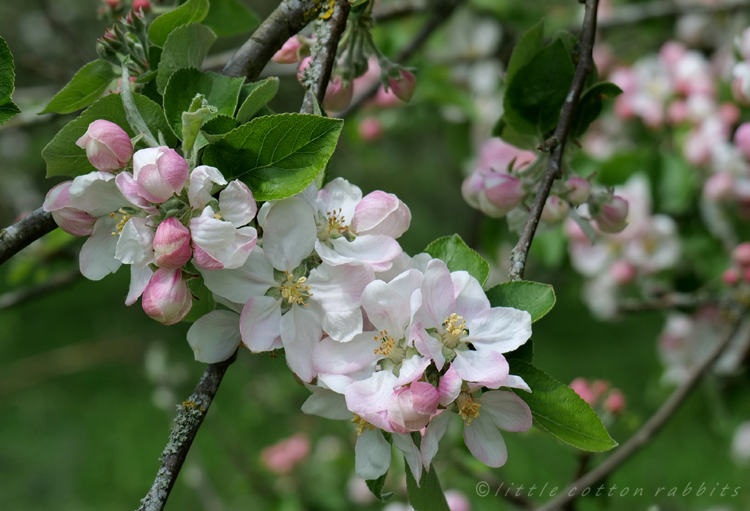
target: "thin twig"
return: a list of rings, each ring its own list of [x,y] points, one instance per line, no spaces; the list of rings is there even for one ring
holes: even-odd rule
[[[301,109],[301,113],[312,114],[315,109],[315,100],[320,104],[322,104],[335,62],[339,43],[346,26],[347,20],[351,7],[347,0],[337,0],[334,6],[334,10],[329,20],[319,22],[324,25],[325,30],[320,30],[320,35],[316,41],[316,48],[313,60],[309,68],[314,80],[306,92]]]
[[[208,365],[194,391],[187,400],[178,406],[178,413],[174,420],[175,424],[171,431],[169,441],[160,458],[162,463],[155,480],[147,495],[142,501],[138,511],[161,511],[165,506],[180,470],[186,458],[195,437],[207,413],[227,369],[236,360],[236,353],[226,361]]]
[[[619,307],[619,311],[624,313],[656,311],[673,309],[687,307],[692,308],[713,301],[707,296],[700,296],[695,294],[683,293],[670,293],[660,297],[645,301],[641,300],[633,300],[623,301]]]
[[[562,107],[558,124],[553,135],[544,145],[553,149],[548,162],[547,167],[532,207],[518,242],[511,254],[511,267],[508,277],[509,281],[522,280],[527,257],[546,201],[555,180],[561,177],[562,161],[565,147],[576,107],[583,90],[587,76],[593,67],[592,51],[596,32],[596,23],[598,0],[586,0],[585,14],[580,39],[580,55],[573,80],[565,102]]]
[[[52,291],[61,289],[75,282],[81,276],[80,271],[78,269],[68,272],[59,274],[52,277],[46,281],[31,287],[14,290],[0,295],[0,310],[6,309],[16,306],[25,301],[42,295],[46,295]]]
[[[749,8],[750,4],[748,0],[727,0],[712,5],[700,4],[686,4],[670,1],[655,1],[628,5],[615,9],[611,15],[599,22],[599,29],[604,30],[636,24],[655,19],[672,17],[687,14],[716,14],[731,13]]]
[[[427,21],[414,38],[393,60],[396,63],[404,63],[410,59],[426,42],[436,29],[438,29],[449,17],[462,0],[450,0],[440,4],[432,10],[432,15]],[[336,116],[340,118],[345,118],[350,115],[364,105],[369,99],[375,95],[381,85],[378,80],[365,91],[356,97],[349,106]]]
[[[284,0],[256,30],[248,41],[237,51],[224,68],[223,74],[236,77],[245,76],[251,81],[256,79],[266,64],[288,39],[296,34],[319,15],[322,7],[325,3],[319,0]]]
[[[0,231],[0,265],[4,262],[37,239],[52,231],[58,227],[50,212],[45,212],[42,208],[38,208],[14,224]]]
[[[373,9],[373,17],[376,23],[382,23],[397,20],[406,17],[426,13],[429,9],[428,2],[424,0],[401,0],[400,2],[385,6],[379,5]]]
[[[601,464],[584,476],[576,480],[557,497],[541,507],[536,511],[553,511],[560,508],[579,495],[585,488],[593,486],[603,479],[653,438],[685,400],[703,376],[724,351],[738,331],[744,315],[742,313],[734,322],[729,332],[721,339],[702,363],[694,368],[688,377],[669,397],[649,420],[642,426],[640,430]]]

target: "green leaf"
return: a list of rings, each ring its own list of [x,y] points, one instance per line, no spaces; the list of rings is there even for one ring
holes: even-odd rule
[[[300,114],[281,114],[256,118],[226,134],[223,138],[206,148],[203,157],[203,163],[218,168],[227,179],[241,178],[251,189],[256,199],[262,201],[286,198],[304,190],[324,167],[332,155],[342,128],[343,120]]]
[[[62,114],[70,113],[85,107],[92,103],[101,96],[111,82],[117,75],[110,64],[102,60],[96,60],[85,65],[76,73],[68,84],[58,93],[54,97],[40,113],[58,113]]]
[[[276,95],[279,85],[279,80],[275,77],[271,77],[258,82],[248,84],[242,87],[242,93],[245,97],[239,110],[236,117],[240,123],[244,123],[248,121],[264,106]]]
[[[85,151],[74,144],[87,130],[90,123],[98,119],[104,119],[119,125],[132,137],[136,136],[127,120],[120,93],[105,96],[94,103],[77,118],[66,125],[41,152],[47,164],[47,177],[58,176],[77,176],[96,170],[88,161]],[[177,142],[168,125],[160,106],[144,96],[134,93],[134,101],[142,117],[152,133],[157,136],[158,131],[162,133],[168,145],[174,147]]]
[[[203,94],[208,104],[217,108],[217,113],[208,116],[206,120],[220,114],[229,116],[234,115],[244,78],[234,78],[210,72],[202,72],[193,68],[184,68],[174,72],[171,77],[164,92],[164,112],[170,126],[178,138],[182,139],[182,114],[189,110],[191,103],[197,94]]]
[[[208,0],[189,0],[177,8],[161,15],[152,22],[149,28],[149,38],[156,46],[164,46],[169,36],[176,28],[190,23],[203,21],[206,17],[209,11],[209,4]]]
[[[672,153],[663,153],[661,157],[661,169],[658,187],[659,204],[663,211],[670,214],[681,214],[686,212],[694,202],[695,196],[699,189],[698,182],[699,177],[695,169],[683,159]]]
[[[540,50],[541,50],[544,30],[544,20],[541,20],[522,35],[513,50],[508,66],[506,76],[506,83],[509,83],[520,69],[527,65]]]
[[[558,39],[540,50],[525,66],[518,70],[508,82],[504,98],[504,116],[509,125],[520,134],[535,135],[542,134],[554,128],[558,121],[560,110],[567,96],[575,71],[570,57],[562,41]]]
[[[4,39],[0,36],[0,126],[20,112],[20,110],[11,99],[14,89],[15,74],[14,69],[14,62],[12,54]]]
[[[255,29],[259,23],[259,19],[248,7],[236,0],[211,0],[208,14],[203,21],[203,24],[209,27],[219,36],[229,36],[244,33]]]
[[[213,293],[207,288],[202,277],[202,276],[188,280],[188,286],[194,298],[191,309],[183,320],[186,322],[194,322],[215,309],[216,303],[213,297]]]
[[[487,291],[486,293],[492,307],[509,307],[527,311],[532,316],[532,322],[535,322],[543,317],[551,310],[554,305],[556,300],[553,288],[549,285],[530,281],[512,281],[497,285]]]
[[[603,100],[612,99],[622,93],[621,89],[613,83],[605,82],[596,84],[584,91],[577,106],[571,125],[571,134],[574,139],[582,136],[591,124],[600,114],[603,106]]]
[[[388,502],[393,495],[393,492],[384,493],[382,492],[387,475],[387,471],[377,479],[365,481],[368,487],[374,496],[381,502]]]
[[[514,351],[508,352],[503,354],[506,360],[517,360],[525,362],[531,364],[534,355],[533,342],[531,338],[528,341]]]
[[[484,284],[489,274],[489,264],[475,251],[466,245],[459,235],[455,234],[437,239],[428,245],[424,251],[432,256],[445,262],[451,272],[465,270],[479,281],[480,284]]]
[[[183,68],[200,68],[210,48],[216,39],[216,35],[208,28],[198,23],[192,23],[177,27],[169,34],[159,61],[157,79],[157,86],[159,93],[163,94],[171,75],[177,70]]]
[[[531,410],[535,426],[564,442],[583,450],[595,452],[607,451],[618,445],[610,436],[594,411],[574,390],[553,378],[544,372],[526,362],[516,359],[509,359],[510,373],[522,377],[532,390],[532,394],[521,390],[512,390],[525,401]]]
[[[417,511],[450,511],[444,494],[439,481],[434,465],[431,465],[429,472],[423,472],[419,488],[408,466],[408,462],[405,462],[406,468],[408,502]]]
[[[224,115],[217,115],[204,124],[201,129],[204,136],[209,143],[213,143],[238,126],[237,122],[234,118]]]
[[[539,144],[537,137],[521,134],[515,131],[505,120],[504,116],[501,116],[493,127],[491,136],[500,138],[504,141],[518,148],[531,151],[536,151],[536,148]]]

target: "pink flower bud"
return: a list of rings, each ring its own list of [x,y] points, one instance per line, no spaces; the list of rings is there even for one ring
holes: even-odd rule
[[[189,172],[188,163],[175,151],[167,147],[158,147],[145,149],[136,152],[133,158],[133,175],[138,184],[138,192],[141,197],[153,203],[164,203],[176,193],[180,193],[188,180]]]
[[[398,97],[394,94],[392,88],[387,91],[381,85],[377,91],[374,97],[369,104],[382,108],[389,108],[397,106],[403,103]]]
[[[614,281],[621,285],[625,285],[633,281],[637,275],[637,271],[634,265],[628,261],[620,259],[612,263],[609,268],[609,272]]]
[[[307,56],[300,61],[300,64],[298,68],[297,76],[298,80],[302,81],[301,80],[305,70],[310,66],[312,62],[312,58],[311,56]]]
[[[591,406],[595,405],[596,398],[588,382],[585,378],[579,377],[572,381],[569,386],[571,388],[585,401]]]
[[[470,502],[464,494],[460,491],[452,489],[445,491],[445,497],[450,511],[471,511],[471,507]]]
[[[300,433],[282,440],[271,446],[264,448],[261,453],[261,459],[266,468],[275,473],[281,475],[289,473],[310,454],[310,442],[304,434]]]
[[[596,218],[596,224],[601,231],[607,233],[616,233],[620,232],[627,226],[628,206],[628,201],[619,196],[613,196],[610,202],[601,205],[601,210],[599,214]]]
[[[171,217],[163,221],[158,227],[155,234],[153,244],[156,263],[160,268],[169,269],[177,269],[188,262],[192,254],[190,243],[190,232],[177,218]]]
[[[541,215],[541,220],[549,224],[556,224],[562,221],[566,217],[569,210],[569,206],[567,202],[561,199],[557,196],[549,196],[546,202]]]
[[[669,104],[667,112],[667,117],[671,125],[677,125],[682,123],[686,121],[688,116],[688,110],[687,103],[683,100],[675,100]]]
[[[748,283],[750,283],[750,268],[745,268],[742,270],[743,274],[743,280]]]
[[[569,191],[566,197],[569,202],[575,206],[577,206],[583,203],[588,199],[591,189],[591,184],[586,179],[579,177],[572,177],[566,183],[566,187]]]
[[[495,218],[501,218],[521,203],[526,194],[519,179],[514,176],[480,168],[462,182],[462,193],[464,198],[469,205],[489,216]]]
[[[734,248],[731,255],[734,262],[738,264],[743,267],[750,267],[750,242],[745,242],[740,244]]]
[[[399,78],[388,78],[390,88],[398,98],[405,102],[409,102],[413,95],[416,89],[416,77],[410,72],[401,68]]]
[[[591,388],[593,393],[596,401],[597,401],[609,390],[610,386],[609,382],[602,380],[596,380],[592,383]]]
[[[366,117],[358,124],[358,131],[361,138],[366,142],[373,142],[380,138],[383,132],[382,124],[378,118],[374,117]]]
[[[683,44],[676,41],[667,41],[662,47],[659,52],[660,59],[668,68],[672,68],[687,54],[688,50]]]
[[[84,236],[92,234],[94,225],[97,219],[85,212],[72,207],[69,190],[74,181],[67,181],[54,186],[47,194],[43,206],[44,211],[51,212],[53,218],[60,228],[71,235],[78,236]]]
[[[323,106],[326,110],[333,111],[342,111],[350,104],[353,96],[353,88],[351,83],[345,84],[343,80],[339,75],[329,81],[323,101]]]
[[[624,411],[625,405],[625,399],[623,393],[619,389],[615,389],[606,397],[604,404],[604,408],[609,412],[614,415],[620,414]]]
[[[192,304],[192,296],[185,280],[182,279],[182,273],[180,269],[169,270],[165,269],[158,269],[153,275],[143,292],[142,301],[142,307],[148,316],[165,325],[170,325],[180,322],[190,311]]]
[[[734,135],[734,142],[736,146],[743,154],[746,158],[750,160],[750,123],[742,123],[737,129]]]
[[[411,220],[411,214],[408,207],[394,195],[379,190],[370,193],[357,204],[351,222],[351,227],[354,232],[360,235],[366,234],[385,235],[395,238],[400,237],[409,227]]]
[[[148,12],[151,8],[151,4],[149,0],[134,0],[132,6],[133,11],[138,12],[141,10],[145,13],[146,12]]]
[[[703,192],[704,195],[708,200],[716,202],[723,202],[733,198],[734,196],[734,192],[735,180],[733,175],[727,172],[720,172],[708,178],[704,185]]]
[[[417,431],[425,427],[430,420],[431,416],[437,413],[440,395],[437,389],[428,382],[414,382],[408,387],[403,387],[395,391],[390,397],[387,405],[389,421],[395,430],[402,433]]]
[[[726,125],[731,126],[735,125],[739,121],[740,117],[740,111],[738,107],[733,103],[729,102],[724,102],[719,107],[719,115],[722,120]]]
[[[271,60],[280,64],[290,64],[299,62],[298,52],[302,44],[298,37],[295,35],[288,39],[278,51],[274,55]]]
[[[587,242],[588,238],[585,233],[579,225],[572,219],[570,219],[564,223],[564,230],[566,234],[572,241],[577,242]]]
[[[112,9],[116,9],[120,7],[121,4],[120,0],[105,0],[106,5]]]
[[[732,267],[733,268],[729,268],[723,272],[721,277],[723,282],[729,286],[734,286],[738,284],[740,279],[739,273],[737,269]]]
[[[99,171],[111,172],[123,168],[130,160],[133,154],[133,147],[129,136],[121,127],[114,123],[102,119],[94,121],[90,124],[85,134],[77,140],[76,145],[81,148],[86,150],[87,157],[93,166]]]

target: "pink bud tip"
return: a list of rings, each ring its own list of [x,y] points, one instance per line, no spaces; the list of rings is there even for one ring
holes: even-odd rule
[[[366,117],[358,124],[358,131],[361,138],[366,142],[373,142],[377,140],[382,136],[383,130],[382,123],[375,117]]]
[[[595,405],[596,398],[592,389],[589,383],[585,378],[579,377],[572,381],[569,386],[585,401],[591,406]]]
[[[750,242],[744,242],[733,249],[732,253],[732,257],[733,261],[743,267],[750,267]]]
[[[142,306],[147,315],[165,325],[170,325],[180,322],[188,313],[192,306],[192,296],[188,288],[186,281],[182,279],[182,273],[180,269],[170,270],[159,268],[152,276],[143,293],[142,300]]]
[[[572,177],[566,183],[566,187],[569,192],[566,196],[567,200],[574,205],[577,206],[583,203],[588,199],[591,189],[591,184],[586,179],[579,177]]]
[[[261,455],[261,459],[266,468],[275,473],[281,475],[286,474],[290,472],[309,455],[310,449],[310,442],[304,434],[299,433],[262,450]]]
[[[621,285],[625,285],[632,282],[636,277],[637,271],[634,265],[628,261],[622,259],[613,262],[609,268],[609,272],[614,281]]]
[[[600,212],[596,219],[597,225],[602,232],[609,233],[617,233],[622,231],[627,225],[627,219],[629,206],[627,200],[619,196],[613,196],[609,203],[602,204]]]
[[[141,9],[143,12],[148,12],[151,8],[151,4],[149,0],[134,0],[132,6],[133,12],[134,10],[137,14]]]
[[[345,83],[340,76],[336,76],[329,81],[323,101],[323,107],[329,111],[342,111],[350,104],[353,96],[353,88],[351,83]]]
[[[299,61],[299,50],[302,44],[298,37],[295,35],[288,39],[278,51],[272,56],[272,61],[281,64],[291,64]]]
[[[121,4],[120,0],[105,0],[106,5],[112,9],[116,9],[120,7]]]
[[[401,68],[399,78],[389,78],[389,85],[394,94],[400,99],[405,102],[409,102],[413,95],[416,89],[416,77],[410,72]]]
[[[562,221],[566,217],[569,210],[569,206],[567,202],[561,199],[557,196],[549,196],[542,211],[541,220],[549,224],[556,224]]]
[[[740,277],[738,270],[735,268],[729,268],[723,272],[721,278],[724,283],[729,286],[734,286],[739,283]]]
[[[133,152],[133,147],[129,135],[118,125],[109,121],[99,119],[90,124],[85,134],[77,140],[76,145],[81,148],[86,150],[87,157],[92,165],[99,171],[111,172],[123,168],[131,159]]]
[[[188,262],[192,254],[190,243],[190,231],[181,223],[176,218],[172,217],[163,221],[158,227],[155,234],[153,244],[156,259],[156,263],[160,268],[169,269],[174,269],[179,268]]]
[[[604,408],[609,412],[614,415],[619,414],[623,412],[625,407],[625,398],[622,392],[618,389],[614,389],[606,398],[604,404]]]

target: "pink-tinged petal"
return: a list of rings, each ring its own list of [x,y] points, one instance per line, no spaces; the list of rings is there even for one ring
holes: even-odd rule
[[[128,201],[134,205],[154,215],[158,213],[158,209],[155,207],[148,201],[139,195],[138,190],[138,183],[129,172],[121,172],[115,177],[115,182],[119,190]]]
[[[153,164],[142,167],[137,179],[138,189],[138,194],[150,202],[159,204],[165,202],[174,195],[174,191],[171,185],[162,177],[156,164]]]
[[[391,462],[391,446],[385,439],[380,430],[365,430],[357,439],[355,446],[355,470],[358,476],[365,480],[371,480],[376,479],[387,472]]]
[[[387,417],[388,402],[392,393],[397,377],[389,370],[374,372],[371,377],[364,380],[353,382],[346,390],[345,396],[348,409],[373,425],[389,432],[394,431]]]
[[[100,119],[95,121],[90,124],[86,134],[76,144],[82,147],[79,143],[87,136],[105,146],[117,160],[116,167],[110,170],[116,170],[125,166],[130,160],[133,154],[133,148],[130,137],[120,126],[112,122]],[[92,161],[92,164],[100,170],[105,170],[99,167]]]
[[[503,391],[490,391],[483,394],[476,400],[481,406],[479,412],[481,417],[486,417],[491,419],[495,426],[503,430],[511,432],[519,432],[529,430],[532,426],[532,415],[529,407],[520,397],[511,392]]]
[[[242,311],[240,319],[240,329],[243,343],[254,353],[258,353],[275,350],[281,347],[280,337],[281,313],[281,301],[268,296],[259,296],[248,300]]]
[[[171,270],[158,269],[154,274],[144,290],[142,298],[142,306],[144,311],[150,317],[165,325],[171,325],[180,322],[188,313],[192,305],[192,296],[185,281],[182,277],[181,269]]]
[[[218,253],[218,257],[223,261],[224,268],[229,269],[235,269],[241,267],[246,261],[252,251],[256,247],[257,241],[257,231],[252,227],[248,226],[236,230],[234,242]]]
[[[146,266],[154,261],[154,252],[153,248],[154,232],[152,228],[148,224],[150,219],[134,217],[128,220],[120,233],[116,249],[115,258],[126,264],[130,264],[140,267]]]
[[[525,343],[531,336],[531,317],[528,312],[506,307],[494,307],[494,308],[483,311],[467,321],[467,326],[469,330],[469,335],[461,340],[465,343],[472,343],[478,351],[491,350],[502,353],[513,351]]]
[[[353,378],[352,375],[343,375],[324,373],[319,373],[317,377],[318,385],[322,385],[341,395],[342,399],[349,385],[355,381],[358,381],[364,378]],[[369,366],[365,369],[370,369],[368,377],[372,374],[371,366]],[[362,370],[357,371],[362,373]]]
[[[162,147],[155,147],[153,148],[147,148],[136,151],[133,156],[133,177],[138,180],[141,169],[147,165],[156,165],[158,158],[162,152]]]
[[[432,359],[435,363],[438,370],[442,370],[442,368],[445,363],[445,357],[442,352],[443,343],[429,334],[420,323],[412,324],[409,336],[410,340],[414,342],[414,347],[425,357]]]
[[[355,213],[355,209],[360,200],[362,200],[362,193],[360,188],[339,177],[332,180],[323,187],[317,194],[318,211],[324,214],[331,212],[337,212],[339,217],[343,216],[345,225],[351,225],[352,220]]]
[[[505,358],[500,353],[493,351],[484,351],[484,352],[465,350],[466,351],[458,350],[452,364],[461,378],[466,381],[479,383],[490,388],[498,388],[507,377],[509,373],[509,366]]]
[[[309,382],[315,377],[316,372],[313,366],[313,352],[322,337],[321,319],[319,313],[312,308],[295,305],[292,305],[291,309],[281,317],[280,333],[286,356],[287,363],[291,370],[303,381]]]
[[[191,326],[187,334],[187,340],[194,352],[195,360],[209,364],[224,361],[233,355],[241,343],[241,336],[239,328],[240,317],[236,313],[222,310],[214,310],[200,318]]]
[[[114,175],[104,172],[91,172],[91,173],[75,177],[69,189],[71,206],[79,210],[84,211],[94,217],[100,217],[119,210],[120,208],[132,206],[125,198],[117,187]]]
[[[236,269],[217,271],[201,271],[206,287],[214,293],[236,303],[244,303],[252,298],[264,296],[269,288],[278,286],[274,279],[274,270],[261,248],[257,246],[249,255],[244,265]]]
[[[213,167],[202,165],[195,168],[190,175],[190,181],[188,189],[188,197],[190,206],[195,210],[203,210],[212,199],[211,191],[214,184],[222,185],[226,185],[227,182],[219,170]]]
[[[439,401],[440,395],[437,389],[429,383],[425,382],[413,382],[410,387],[412,398],[411,402],[416,413],[432,415],[437,413],[437,408]]]
[[[523,390],[527,392],[532,392],[531,388],[528,385],[521,377],[514,375],[510,375],[502,382],[501,387],[515,388]]]
[[[64,231],[75,236],[86,236],[92,234],[94,225],[97,219],[82,211],[72,208],[63,208],[51,212],[53,218],[59,227]]]
[[[352,310],[342,311],[325,311],[322,327],[325,332],[333,339],[339,342],[344,343],[350,342],[356,335],[362,332],[363,328],[363,319],[361,309],[357,308]]]
[[[467,272],[463,271],[451,272],[451,278],[453,282],[456,299],[456,303],[453,312],[464,318],[468,321],[481,312],[490,309],[490,303],[479,282]]]
[[[420,448],[424,470],[429,470],[432,461],[437,453],[440,441],[447,430],[452,416],[451,411],[443,410],[437,413],[429,422],[421,439]]]
[[[380,342],[374,339],[378,332],[365,332],[356,336],[350,342],[338,342],[326,336],[315,348],[313,354],[313,363],[315,371],[319,373],[340,374],[348,374],[359,370],[369,365],[379,357],[374,351],[379,348]]]
[[[423,275],[418,270],[408,270],[387,283],[381,280],[376,280],[368,284],[362,295],[362,305],[367,313],[370,320],[379,330],[386,330],[393,338],[397,340],[403,337],[411,319],[410,308],[411,295],[420,287]]]
[[[420,310],[415,316],[424,324],[425,328],[439,327],[452,312],[455,306],[455,300],[454,287],[449,270],[443,261],[435,259],[429,262],[423,278],[421,289],[422,302]]]
[[[213,254],[218,251],[229,246],[234,241],[236,231],[235,227],[230,223],[214,218],[215,214],[212,208],[208,205],[199,216],[191,219],[190,224],[190,231],[194,245],[201,248],[210,254]]]
[[[154,273],[149,266],[141,268],[131,264],[131,277],[128,295],[127,295],[125,303],[128,306],[134,304],[142,294],[151,278]]]
[[[190,232],[176,217],[170,217],[165,220],[159,225],[153,238],[153,249],[156,260],[156,264],[161,268],[172,269],[180,267],[188,262],[192,254],[190,243]]]
[[[409,434],[393,433],[392,437],[394,446],[402,452],[416,482],[418,487],[420,486],[420,482],[422,470],[422,458],[418,448],[414,443],[410,435]]]
[[[351,242],[343,237],[329,240],[325,243],[317,241],[315,245],[316,250],[323,261],[332,265],[352,264],[357,265],[364,263],[371,265],[374,271],[384,271],[390,269],[393,261],[401,255],[402,250],[398,242],[388,236],[378,235],[363,235],[356,238]]]
[[[87,239],[82,248],[80,254],[80,269],[82,274],[87,278],[91,280],[100,280],[109,274],[117,271],[121,265],[120,261],[115,259],[115,255],[118,237],[111,234],[116,231],[116,220],[108,216],[102,216],[96,222],[91,236]]]
[[[493,422],[490,416],[482,416],[482,410],[480,409],[480,416],[472,420],[470,424],[465,426],[463,432],[463,437],[466,445],[474,456],[488,466],[496,468],[504,465],[507,460],[507,449],[502,435]]]
[[[319,303],[327,311],[344,311],[358,309],[360,306],[362,293],[368,284],[375,278],[371,269],[365,266],[358,266],[344,265],[333,267],[326,264],[322,264],[310,272],[307,283],[310,287],[311,299]]]
[[[347,420],[352,417],[352,413],[347,409],[344,396],[327,389],[314,386],[312,390],[313,394],[305,401],[301,408],[304,413],[319,416],[333,420]]]
[[[438,388],[440,395],[440,405],[446,407],[456,399],[460,393],[463,380],[458,374],[455,368],[451,365],[444,375],[441,377]]]
[[[231,223],[238,228],[247,224],[254,218],[257,211],[257,206],[251,191],[245,184],[237,180],[233,180],[225,189],[220,192],[219,199],[220,209],[219,213],[223,219]]]
[[[367,234],[377,234],[384,235],[394,238],[399,238],[409,227],[411,220],[411,214],[409,208],[393,194],[389,194],[382,191],[374,191],[366,196],[357,204],[351,226],[355,233],[360,235]]]
[[[49,212],[55,211],[64,208],[72,207],[70,197],[70,188],[74,181],[70,180],[61,183],[55,186],[47,192],[43,206],[42,205],[44,211]]]
[[[198,246],[194,246],[193,250],[194,262],[196,266],[199,270],[206,270],[211,271],[222,270],[224,267],[223,263]]]
[[[403,360],[401,369],[399,373],[399,377],[394,386],[399,386],[406,385],[421,378],[426,368],[430,365],[431,359],[422,357],[418,355],[413,355],[412,357]]]
[[[165,148],[158,157],[156,163],[160,175],[165,182],[170,186],[173,193],[179,193],[188,181],[189,175],[189,166],[186,160],[173,149]]]
[[[317,237],[317,229],[312,211],[301,198],[292,197],[275,203],[268,211],[265,221],[263,237],[263,247],[266,255],[276,269],[290,272],[300,265],[301,261],[310,256],[314,248]]]

